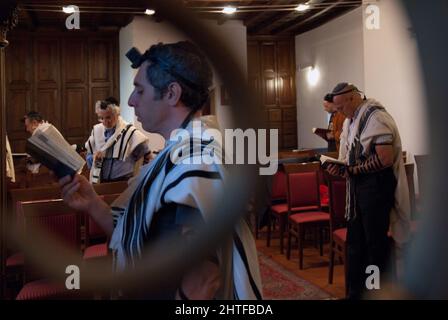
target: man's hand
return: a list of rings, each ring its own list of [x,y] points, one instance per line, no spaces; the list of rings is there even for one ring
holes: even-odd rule
[[[92,186],[85,177],[77,174],[72,180],[70,176],[66,176],[58,181],[62,188],[61,192],[63,200],[72,208],[81,211],[88,212],[95,204],[95,202],[101,201],[101,200],[94,190]]]
[[[95,153],[93,157],[93,163],[100,162],[102,161],[105,155],[103,152],[102,152],[99,151]]]

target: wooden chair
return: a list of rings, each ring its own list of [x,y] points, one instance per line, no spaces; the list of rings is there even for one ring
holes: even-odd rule
[[[339,177],[328,175],[329,187],[329,193],[330,205],[329,209],[330,215],[330,245],[329,268],[329,276],[328,280],[329,284],[333,284],[333,275],[335,258],[341,259],[344,264],[345,284],[346,294],[347,292],[347,241],[346,243],[347,236],[347,232],[345,215],[346,197],[346,179]]]
[[[86,260],[96,258],[101,258],[109,256],[108,242],[108,238],[106,234],[97,224],[90,215],[86,214],[84,217],[86,234],[85,241],[85,249],[83,255],[83,259]],[[110,205],[120,194],[111,194],[107,195],[103,195],[102,197],[105,202]]]
[[[287,211],[288,213],[286,198],[286,191],[287,187],[286,174],[282,165],[272,179],[270,200],[271,204],[269,214],[267,234],[267,244],[268,248],[270,245],[272,230],[274,222],[277,221],[279,226],[280,251],[283,255],[284,241],[284,234],[287,221]]]
[[[285,165],[285,170],[287,174],[287,194],[288,216],[288,234],[287,257],[290,260],[291,246],[291,238],[294,237],[298,240],[299,262],[299,268],[303,270],[303,245],[305,233],[308,229],[319,228],[320,241],[319,242],[320,254],[323,255],[323,240],[322,229],[329,226],[329,214],[322,211],[321,206],[319,188],[319,180],[318,173],[315,169],[321,166],[312,163],[307,165]]]
[[[111,182],[107,183],[93,184],[93,186],[98,195],[117,194],[119,194],[126,190],[128,186],[128,182],[126,181],[121,181],[117,182]]]
[[[72,249],[81,254],[81,236],[80,232],[81,220],[81,213],[70,208],[61,200],[54,200],[50,201],[40,201],[20,202],[22,209],[20,214],[23,214],[24,230],[25,237],[29,237],[29,228],[38,228],[51,236],[56,241],[64,243]],[[25,255],[24,280],[24,285],[17,296],[17,300],[63,299],[72,297],[74,293],[66,289],[64,283],[46,278],[32,265]],[[72,262],[66,261],[66,266],[72,264]],[[42,252],[49,249],[41,248]],[[29,243],[34,239],[27,239]]]
[[[23,213],[21,212],[22,208],[21,202],[56,199],[60,198],[60,191],[59,187],[54,186],[52,187],[43,187],[27,189],[11,189],[8,194],[8,212],[12,213],[7,218],[11,225],[23,226]],[[9,244],[9,250],[6,262],[6,274],[8,286],[12,288],[16,286],[16,284],[22,282],[24,259],[23,253],[16,248],[12,248]]]
[[[271,203],[267,235],[267,245],[269,248],[273,225],[274,222],[278,222],[279,227],[280,251],[283,255],[284,247],[284,232],[285,234],[288,218],[287,188],[287,180],[286,167],[289,172],[312,172],[320,170],[320,165],[317,161],[311,163],[286,163],[282,165],[281,169],[274,175],[272,183]]]

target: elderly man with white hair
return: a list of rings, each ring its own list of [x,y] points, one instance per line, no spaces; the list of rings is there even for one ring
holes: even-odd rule
[[[120,115],[120,109],[118,105],[118,101],[113,97],[109,97],[103,101],[98,101],[95,106],[95,110],[98,116],[100,123],[94,126],[91,135],[85,144],[87,151],[87,163],[90,169],[90,182],[93,183],[123,181],[127,180],[133,176],[136,163],[149,152],[148,139],[145,135],[131,124],[128,124]]]

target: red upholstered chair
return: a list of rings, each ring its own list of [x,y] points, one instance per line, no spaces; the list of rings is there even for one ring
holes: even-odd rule
[[[88,260],[88,259],[106,257],[109,255],[108,242],[107,235],[88,214],[85,214],[86,245],[83,255],[83,259]],[[110,205],[120,194],[108,194],[100,196],[106,203]]]
[[[66,206],[62,200],[55,200],[51,201],[41,201],[21,202],[25,229],[25,237],[30,237],[30,228],[37,228],[52,238],[59,243],[63,243],[77,252],[81,253],[80,224],[80,213]],[[56,281],[45,278],[31,263],[25,254],[24,278],[24,285],[17,296],[16,300],[43,299],[64,299],[74,297],[79,297],[77,292],[67,290],[63,281]],[[67,266],[74,263],[68,260],[64,265]],[[49,248],[40,248],[43,253]],[[28,238],[29,244],[34,239]]]
[[[309,229],[318,228],[320,237],[320,254],[323,255],[323,241],[322,232],[324,228],[329,226],[329,214],[322,211],[321,206],[319,187],[319,178],[317,170],[301,172],[303,170],[298,170],[297,166],[291,165],[285,165],[285,170],[287,174],[287,180],[288,190],[287,194],[288,206],[288,234],[287,257],[289,260],[291,249],[291,238],[294,237],[298,240],[299,260],[299,268],[303,270],[303,245],[305,233]]]
[[[346,179],[344,178],[327,175],[329,176],[329,196],[330,228],[330,246],[329,269],[329,276],[328,280],[329,284],[333,283],[334,262],[336,257],[343,260],[345,279],[347,279],[347,243],[346,245],[347,232],[345,215],[346,199]],[[347,291],[347,284],[346,286],[346,293]]]
[[[274,175],[272,180],[271,199],[271,204],[269,215],[268,227],[267,234],[267,245],[269,248],[270,244],[273,224],[276,220],[279,226],[280,248],[281,253],[283,253],[283,241],[286,223],[287,221],[287,212],[288,210],[286,200],[286,188],[287,190],[286,174],[284,171],[283,167],[280,167],[276,174]]]

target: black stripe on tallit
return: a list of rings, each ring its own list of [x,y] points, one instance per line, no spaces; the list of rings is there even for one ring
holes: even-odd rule
[[[129,258],[128,254],[132,254],[131,250],[130,241],[130,234],[133,234],[129,232],[134,230],[134,225],[133,221],[137,210],[141,213],[142,212],[146,212],[146,201],[142,200],[149,190],[153,182],[160,172],[161,169],[166,158],[160,158],[154,161],[159,161],[155,165],[154,169],[151,172],[145,184],[140,186],[135,191],[132,195],[128,206],[129,210],[124,220],[123,227],[124,232],[122,241],[125,253],[126,258],[129,262]],[[131,210],[133,214],[129,214]],[[143,197],[141,196],[143,191]]]
[[[125,158],[124,157],[124,156],[126,153],[126,151],[129,145],[128,144],[133,135],[137,130],[136,128],[130,133],[132,134],[130,134],[128,139],[124,145],[125,145],[125,147],[123,150],[122,156],[119,152],[119,159]],[[124,137],[123,138],[124,140]]]
[[[120,156],[122,149],[123,145],[123,141],[127,133],[127,132],[131,127],[131,126],[129,123],[124,130],[122,130],[121,134],[120,132],[121,137],[120,146],[118,156],[119,159],[120,157]],[[113,154],[112,155],[113,157]]]
[[[245,252],[244,247],[237,233],[235,231],[233,234],[233,239],[239,254],[245,266],[248,276],[251,287],[254,293],[258,300],[262,300],[262,296],[254,280],[250,270],[248,260]]]
[[[219,172],[213,172],[198,170],[191,170],[193,171],[188,171],[179,176],[176,180],[169,184],[162,193],[161,198],[160,196],[162,206],[166,205],[165,196],[167,192],[176,186],[183,180],[187,178],[194,177],[204,178],[209,179],[221,179]]]

